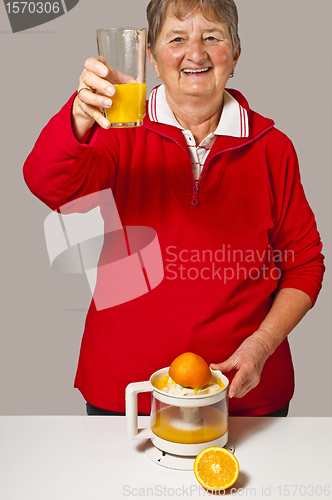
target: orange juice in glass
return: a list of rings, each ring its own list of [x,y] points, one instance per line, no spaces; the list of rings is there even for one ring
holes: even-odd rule
[[[128,124],[135,124],[134,126],[138,126],[141,124],[145,115],[146,89],[146,83],[130,83],[126,84],[114,84],[115,89],[115,93],[112,97],[113,106],[105,109],[105,114],[109,121],[114,124],[127,124],[122,126],[133,126]]]
[[[99,59],[109,68],[110,72],[107,78],[115,88],[115,94],[111,97],[113,105],[109,108],[104,109],[104,114],[109,120],[112,127],[120,128],[142,126],[145,113],[146,87],[146,58],[147,30],[144,28],[106,28],[97,30],[97,42],[99,55]]]

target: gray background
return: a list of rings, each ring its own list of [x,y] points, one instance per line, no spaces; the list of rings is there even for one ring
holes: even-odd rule
[[[73,10],[52,22],[24,32],[12,34],[4,5],[0,5],[1,78],[0,82],[1,138],[1,322],[0,355],[0,415],[47,414],[85,415],[85,405],[80,393],[72,387],[75,374],[85,317],[90,298],[88,286],[84,276],[59,274],[51,270],[46,250],[43,231],[43,223],[50,210],[28,192],[22,178],[22,166],[42,128],[66,101],[75,89],[86,57],[96,54],[95,28],[111,26],[146,25],[145,14],[147,0],[94,0],[81,0]],[[296,374],[296,391],[290,410],[290,416],[328,416],[332,415],[331,384],[331,276],[329,266],[331,250],[331,28],[332,6],[330,0],[317,0],[314,4],[308,0],[238,0],[242,54],[231,86],[243,92],[253,109],[275,120],[277,126],[291,138],[298,153],[306,195],[315,213],[322,239],[328,267],[322,291],[315,307],[292,333],[290,339]],[[148,90],[158,83],[149,67]]]

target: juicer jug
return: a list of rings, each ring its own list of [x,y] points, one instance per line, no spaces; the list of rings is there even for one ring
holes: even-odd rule
[[[181,395],[170,394],[156,388],[155,383],[168,374],[168,367],[153,373],[149,381],[133,383],[129,384],[126,389],[126,415],[127,433],[130,439],[149,439],[148,448],[154,447],[161,451],[164,458],[168,454],[175,457],[194,457],[205,448],[212,446],[225,446],[228,440],[228,399],[227,394],[230,381],[219,371],[211,370],[214,381],[219,381],[221,385],[220,389],[209,394],[195,394],[193,390],[181,391]],[[137,394],[141,392],[151,392],[151,402],[150,425],[144,429],[138,429],[137,420]]]

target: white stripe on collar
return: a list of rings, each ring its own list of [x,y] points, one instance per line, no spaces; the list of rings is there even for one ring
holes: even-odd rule
[[[226,91],[224,91],[224,102],[223,109],[219,123],[214,133],[214,134],[228,136],[244,138],[249,136],[249,131],[248,114],[245,108],[240,105],[233,96],[232,96]],[[165,87],[162,83],[162,85],[155,87],[150,94],[148,110],[150,120],[156,122],[174,126],[183,130],[185,129],[179,124],[169,106],[166,98]]]

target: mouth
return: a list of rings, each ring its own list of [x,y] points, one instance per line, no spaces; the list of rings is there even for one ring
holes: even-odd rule
[[[182,72],[189,75],[196,75],[208,73],[211,69],[210,66],[209,68],[195,69],[183,69]]]

